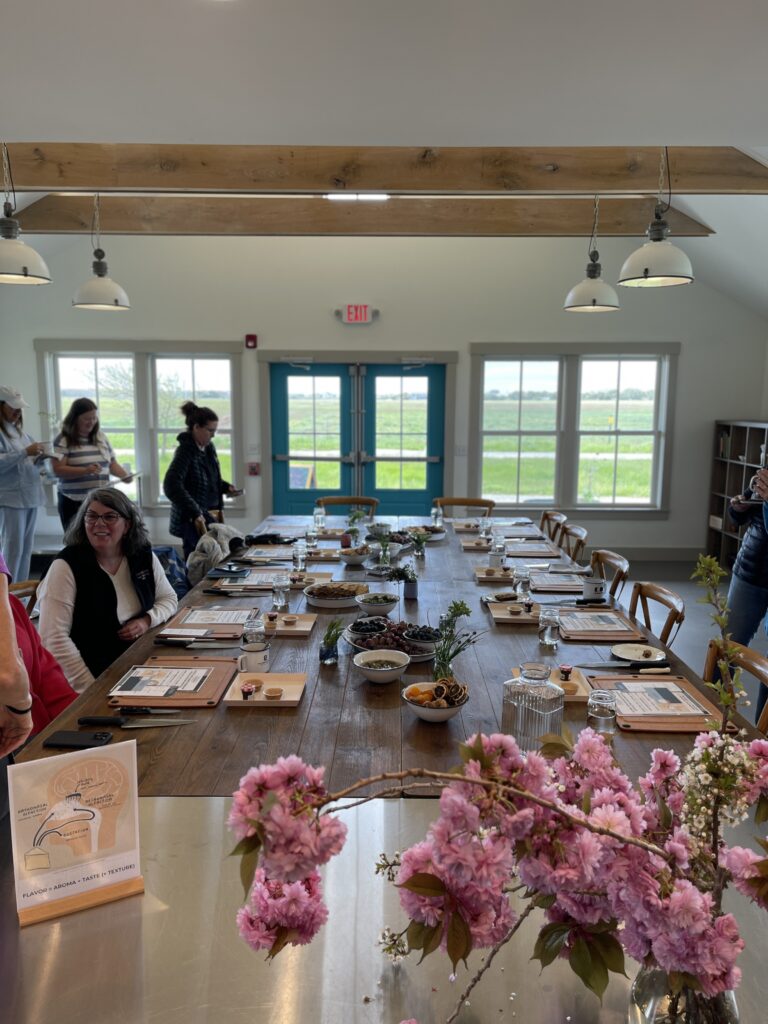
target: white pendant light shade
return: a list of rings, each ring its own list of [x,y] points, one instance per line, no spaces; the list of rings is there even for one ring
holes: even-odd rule
[[[564,310],[570,312],[608,312],[620,310],[619,301],[615,290],[601,279],[601,266],[598,261],[599,253],[594,249],[590,254],[590,262],[586,267],[587,277],[571,289],[565,299]]]
[[[4,205],[4,215],[0,220],[0,283],[36,285],[51,283],[50,271],[42,257],[32,248],[19,239],[19,223],[11,216],[12,208],[8,202]]]
[[[107,265],[104,259],[104,251],[97,248],[94,252],[95,259],[93,265],[94,276],[80,286],[74,296],[72,303],[75,308],[102,311],[130,309],[130,301],[124,289],[107,275]]]
[[[662,208],[657,206],[654,220],[650,225],[648,231],[649,240],[627,258],[622,267],[618,284],[627,287],[666,287],[692,283],[694,279],[691,262],[685,253],[668,241],[669,229],[667,222],[662,218]]]

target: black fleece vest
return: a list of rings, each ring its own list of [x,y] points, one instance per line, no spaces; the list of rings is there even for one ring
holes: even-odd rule
[[[65,547],[57,557],[63,559],[71,568],[76,583],[76,593],[70,636],[92,674],[97,677],[130,646],[131,642],[120,639],[117,635],[120,625],[117,616],[117,595],[111,578],[98,564],[95,552],[90,545]],[[148,612],[155,604],[155,583],[151,547],[147,547],[128,559],[131,578],[142,608],[142,614]]]

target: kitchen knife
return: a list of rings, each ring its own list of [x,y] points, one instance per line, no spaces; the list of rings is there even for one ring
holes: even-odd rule
[[[612,671],[621,671],[633,673],[660,674],[668,674],[671,670],[671,666],[668,660],[662,660],[652,663],[645,661],[638,662],[620,661],[610,661],[582,664],[573,666],[582,669]]]
[[[103,726],[119,727],[124,729],[139,728],[148,728],[191,724],[196,720],[176,718],[148,719],[127,717],[119,716],[85,716],[78,719],[78,725]]]

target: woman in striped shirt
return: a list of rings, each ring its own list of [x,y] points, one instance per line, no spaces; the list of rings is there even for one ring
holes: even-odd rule
[[[106,436],[100,429],[97,405],[89,398],[78,398],[72,404],[62,423],[61,431],[54,441],[54,460],[52,464],[53,471],[59,479],[58,490],[58,510],[62,525],[65,530],[78,511],[83,500],[91,490],[109,485],[110,474],[123,480],[129,480],[131,475],[117,460],[113,449]]]

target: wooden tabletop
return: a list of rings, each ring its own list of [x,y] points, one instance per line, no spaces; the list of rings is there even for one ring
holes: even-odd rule
[[[493,732],[501,730],[502,682],[510,677],[512,668],[529,659],[577,664],[607,659],[611,644],[583,645],[562,641],[556,656],[542,659],[534,626],[495,626],[479,597],[493,587],[473,581],[473,568],[487,562],[487,555],[462,550],[459,536],[448,526],[445,540],[427,544],[425,561],[415,563],[419,577],[419,600],[402,601],[389,617],[434,626],[452,599],[462,598],[473,611],[467,626],[488,631],[477,644],[456,659],[457,675],[470,686],[470,699],[453,719],[441,724],[419,721],[401,698],[401,683],[369,684],[351,661],[355,651],[342,639],[338,666],[319,666],[319,643],[326,625],[336,614],[351,623],[357,611],[319,612],[319,619],[309,640],[273,639],[271,671],[307,674],[306,690],[298,707],[184,709],[182,717],[195,719],[193,724],[171,728],[114,730],[115,739],[137,739],[139,789],[141,796],[217,796],[231,794],[248,768],[294,752],[313,765],[326,765],[326,783],[335,791],[371,774],[417,766],[435,770],[447,769],[457,764],[457,743],[478,731]],[[78,716],[114,714],[107,704],[107,692],[129,667],[143,663],[148,656],[173,650],[153,644],[154,630],[142,637],[50,726],[27,746],[17,760],[25,761],[57,752],[43,749],[42,742],[55,729],[76,729]],[[614,743],[619,762],[633,779],[647,769],[650,750],[661,745],[683,754],[691,747],[691,735],[620,733]],[[231,598],[207,595],[201,583],[184,599],[183,606],[201,607],[212,604],[270,609],[271,595]],[[338,563],[326,563],[336,579],[366,580],[373,591],[394,587],[366,577],[365,571]],[[272,530],[310,523],[307,517],[269,517],[259,529]],[[584,704],[566,704],[565,719],[575,731],[585,724]],[[431,677],[431,663],[411,665],[403,678],[405,684]],[[669,651],[673,670],[701,684],[695,674]],[[299,590],[290,594],[290,611],[307,611],[305,596]],[[239,645],[213,652],[217,656],[237,655]],[[541,595],[542,602],[557,601],[562,595]],[[419,520],[389,520],[402,526]],[[656,647],[660,641],[643,631]]]

